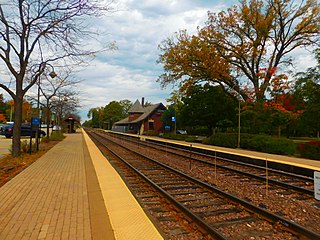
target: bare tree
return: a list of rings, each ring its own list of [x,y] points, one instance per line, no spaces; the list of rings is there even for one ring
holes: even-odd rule
[[[78,94],[78,92],[70,89],[63,89],[65,90],[58,91],[56,96],[53,97],[51,103],[51,109],[54,114],[55,114],[56,118],[56,124],[60,126],[61,125],[62,125],[63,120],[68,114],[72,114],[76,113],[78,108],[80,107],[79,103],[79,99],[77,98]]]
[[[85,42],[93,33],[89,32],[87,24],[86,17],[100,16],[103,13],[111,10],[112,1],[89,0],[70,1],[60,0],[43,0],[39,1],[29,0],[19,0],[15,1],[5,1],[5,3],[0,3],[0,58],[6,67],[0,70],[7,73],[0,78],[0,87],[10,94],[15,103],[15,122],[13,138],[12,156],[16,157],[20,155],[20,130],[23,98],[27,91],[35,84],[46,69],[50,69],[53,72],[52,64],[61,66],[72,63],[79,63],[83,61],[83,57],[92,55],[95,51],[85,48]]]
[[[44,101],[38,101],[42,106],[46,108],[45,117],[45,122],[47,125],[47,135],[49,135],[50,115],[57,102],[55,99],[56,98],[63,93],[64,99],[69,100],[72,95],[75,96],[79,94],[72,89],[76,84],[80,82],[74,79],[70,76],[70,72],[65,72],[63,75],[60,71],[60,76],[56,76],[52,74],[43,74],[44,81],[40,82],[39,80],[38,91],[38,97],[40,94],[44,97]]]

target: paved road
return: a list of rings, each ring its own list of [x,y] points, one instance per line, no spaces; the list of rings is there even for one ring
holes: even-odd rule
[[[4,156],[6,154],[10,153],[9,149],[11,148],[12,140],[13,139],[6,139],[5,136],[1,135],[0,136],[0,158]]]
[[[12,142],[12,138],[10,139],[5,138],[5,136],[1,135],[0,136],[0,158],[9,153],[10,153],[9,149],[11,149]],[[28,137],[21,137],[22,140],[28,140],[28,142],[30,138]],[[51,134],[52,130],[50,128],[49,130],[49,134]],[[41,128],[43,129],[46,133],[46,129]]]

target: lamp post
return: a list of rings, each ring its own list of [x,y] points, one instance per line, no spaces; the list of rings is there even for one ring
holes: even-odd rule
[[[173,116],[172,118],[172,122],[174,122],[174,135],[176,135],[176,116]]]
[[[37,101],[37,119],[38,117],[40,121],[39,122],[39,126],[36,126],[36,133],[35,137],[36,143],[36,150],[38,153],[39,149],[39,127],[41,126],[40,113],[40,77],[38,83]]]
[[[39,151],[39,127],[41,130],[41,118],[40,101],[40,88],[41,80],[40,76],[38,80],[38,84],[37,101],[37,116],[39,119],[39,126],[36,127],[36,151]],[[52,78],[54,78],[58,75],[53,71],[52,70],[49,74],[49,76]]]
[[[240,93],[235,90],[234,87],[237,85],[234,85],[231,89],[235,91],[237,95],[238,105],[238,129],[237,144],[237,148],[240,148],[241,132],[241,97]],[[240,91],[240,89],[239,83],[237,80],[237,84],[239,88]]]
[[[240,117],[241,111],[240,99],[240,95],[239,93],[238,104],[238,135],[237,144],[237,148],[240,148],[240,143],[241,129],[240,131],[241,125],[241,115]]]
[[[10,122],[12,122],[12,118],[13,108],[13,103],[10,108]]]

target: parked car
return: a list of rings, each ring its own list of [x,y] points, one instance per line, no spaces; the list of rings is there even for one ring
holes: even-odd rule
[[[54,125],[52,129],[52,131],[59,131],[63,129],[59,126],[57,125]]]
[[[22,124],[21,127],[21,136],[30,136],[35,137],[36,133],[36,131],[35,129],[31,130],[31,125],[29,124]],[[13,135],[13,125],[5,125],[1,132],[1,135],[3,135],[7,138],[11,138]],[[38,135],[39,137],[43,137],[47,134],[44,131],[39,129],[38,131]]]
[[[0,133],[6,125],[7,124],[4,124],[0,123]]]
[[[185,130],[177,130],[176,133],[178,134],[187,135],[187,131]]]

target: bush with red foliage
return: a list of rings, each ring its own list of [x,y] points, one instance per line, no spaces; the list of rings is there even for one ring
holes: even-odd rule
[[[301,157],[318,160],[320,160],[320,141],[312,141],[308,142],[299,144],[297,148],[297,152],[301,155]]]

